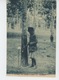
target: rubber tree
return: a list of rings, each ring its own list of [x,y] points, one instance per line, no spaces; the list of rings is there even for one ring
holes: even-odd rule
[[[28,60],[27,47],[27,38],[26,25],[26,18],[27,6],[27,0],[22,0],[22,6],[21,4],[22,8],[21,13],[22,17],[21,15],[22,19],[22,28],[21,41],[21,65],[23,66],[27,66],[28,64]]]

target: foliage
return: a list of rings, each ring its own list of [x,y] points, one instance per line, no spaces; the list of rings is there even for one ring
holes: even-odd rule
[[[48,26],[50,26],[50,22],[51,22],[53,15],[54,17],[53,13],[55,9],[56,11],[56,0],[44,0],[43,5],[43,6],[45,10],[42,12],[47,15],[47,18],[46,19],[48,23]]]
[[[11,3],[7,3],[7,12],[9,17],[11,13],[12,14],[15,15],[18,8],[19,12],[19,14],[22,10],[22,5],[23,7],[22,2],[24,1],[20,0],[9,0],[10,2]],[[27,0],[27,8],[29,8],[33,7],[34,0]]]
[[[50,11],[51,9],[52,11],[52,6],[55,10],[56,8],[56,0],[44,0],[43,7],[47,9],[48,9],[48,14]]]
[[[25,0],[27,1],[27,10],[29,8],[31,12],[32,8],[33,8],[36,6],[36,10],[38,11],[38,14],[42,15],[46,15],[46,19],[45,19],[48,24],[49,27],[50,25],[50,24],[52,13],[51,15],[52,11],[52,5],[54,10],[56,9],[56,0]],[[7,15],[8,17],[12,17],[16,15],[17,13],[17,9],[18,11],[18,16],[19,16],[22,10],[23,3],[22,5],[23,1],[24,0],[9,0],[9,3],[7,3]],[[36,3],[34,2],[36,1]],[[35,9],[33,9],[33,10],[34,10]]]

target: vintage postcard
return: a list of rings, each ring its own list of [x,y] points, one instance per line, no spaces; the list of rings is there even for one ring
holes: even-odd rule
[[[43,78],[43,76],[52,77],[52,76],[55,77],[56,73],[56,0],[7,0],[7,66],[6,64],[7,68],[7,74],[13,76],[11,75],[17,76],[15,75],[24,76],[40,76],[40,74]]]

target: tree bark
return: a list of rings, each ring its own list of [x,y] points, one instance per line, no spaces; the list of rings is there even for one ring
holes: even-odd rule
[[[27,0],[22,0],[22,12],[21,10],[22,18],[22,29],[21,42],[21,65],[23,66],[27,66],[28,65],[28,61],[27,48],[27,39],[26,26],[26,17],[27,7],[27,3],[26,5]]]

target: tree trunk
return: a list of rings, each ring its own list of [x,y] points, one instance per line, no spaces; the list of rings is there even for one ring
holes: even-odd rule
[[[22,0],[22,13],[21,11],[22,17],[22,29],[21,42],[21,65],[23,66],[27,66],[28,65],[28,61],[27,48],[27,39],[26,26],[26,17],[27,7],[26,3],[27,1],[26,0]]]

